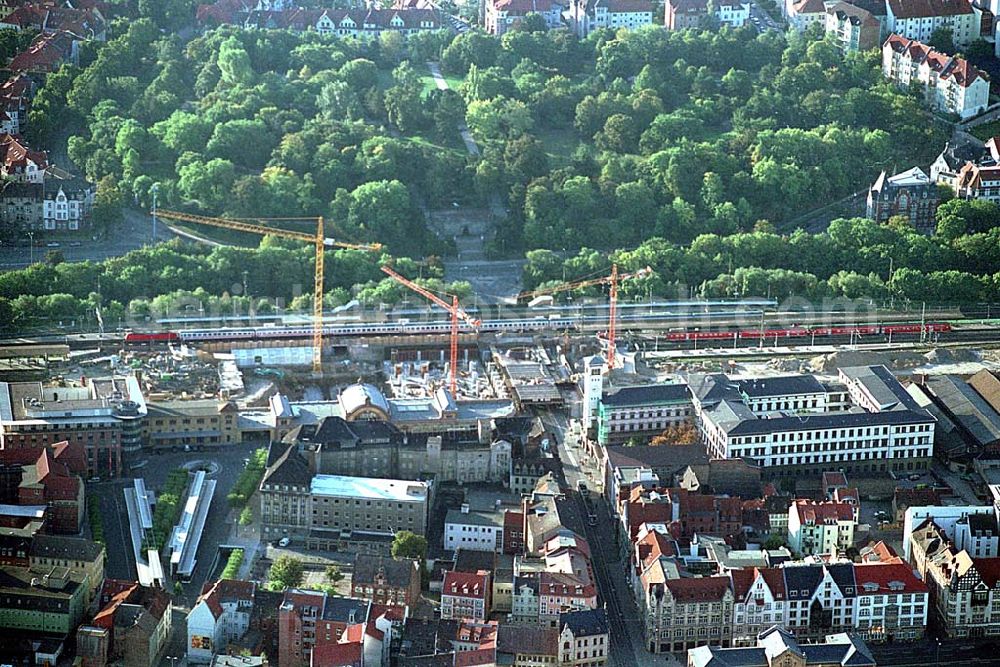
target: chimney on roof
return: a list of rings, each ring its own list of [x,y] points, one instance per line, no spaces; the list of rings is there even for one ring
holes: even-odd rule
[[[463,503],[461,506],[461,513],[464,514],[469,514],[470,510],[470,505],[467,503]]]

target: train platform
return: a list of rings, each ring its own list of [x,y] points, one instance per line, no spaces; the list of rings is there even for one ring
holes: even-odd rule
[[[764,346],[728,348],[714,347],[673,350],[646,351],[642,354],[646,360],[681,360],[723,358],[751,358],[785,356],[816,356],[840,352],[878,352],[923,351],[933,348],[956,346],[969,346],[967,341],[927,341],[925,342],[902,342],[889,344],[885,342],[866,344],[842,345]]]

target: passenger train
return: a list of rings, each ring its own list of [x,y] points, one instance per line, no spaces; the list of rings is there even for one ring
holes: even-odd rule
[[[662,337],[669,341],[685,341],[750,339],[823,337],[891,335],[927,333],[944,333],[953,330],[949,323],[899,324],[823,327],[796,327],[780,329],[746,329],[669,331]],[[298,338],[306,338],[312,335],[311,326],[265,326],[263,327],[195,329],[159,332],[128,332],[125,337],[125,343],[154,343]],[[323,336],[336,337],[368,335],[402,335],[445,334],[450,332],[450,322],[395,322],[387,323],[328,325],[323,326]],[[482,332],[512,332],[551,329],[566,331],[577,330],[607,321],[599,316],[576,318],[553,315],[531,319],[489,320],[482,322],[478,330]],[[639,323],[671,318],[648,316],[635,319]],[[620,329],[629,329],[629,322],[619,322]]]

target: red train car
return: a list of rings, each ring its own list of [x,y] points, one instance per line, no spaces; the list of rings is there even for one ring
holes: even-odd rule
[[[177,333],[172,331],[168,332],[142,333],[132,332],[128,332],[125,336],[125,343],[158,343],[179,341],[179,337]]]

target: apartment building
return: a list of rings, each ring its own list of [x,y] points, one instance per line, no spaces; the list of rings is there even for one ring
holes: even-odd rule
[[[17,382],[13,383],[0,383],[0,428],[0,449],[49,446],[63,441],[82,444],[86,454],[89,475],[119,475],[121,470],[123,417],[132,410],[127,398],[114,399],[95,397],[89,387],[68,387],[50,388],[36,382]]]
[[[882,46],[882,68],[884,76],[902,88],[922,87],[927,105],[943,113],[956,115],[963,120],[983,112],[989,104],[990,83],[987,75],[963,58],[941,53],[912,37],[899,34],[891,34]],[[955,0],[956,4],[963,5],[971,11],[971,5],[961,0]]]
[[[283,667],[310,667],[313,663],[313,653],[317,646],[339,642],[350,626],[368,623],[371,604],[366,601],[332,596],[323,592],[294,589],[289,589],[284,592],[278,611],[278,666]]]
[[[800,499],[793,502],[788,511],[788,546],[793,552],[802,556],[819,555],[838,555],[853,546],[855,529],[857,525],[857,508],[851,504],[838,502],[820,502]]]
[[[926,469],[932,455],[935,418],[919,406],[884,365],[841,370],[840,378],[851,401],[863,411],[840,409],[844,390],[836,388],[823,392],[805,387],[813,383],[799,375],[792,378],[770,378],[750,392],[746,390],[746,382],[732,381],[724,375],[692,376],[690,382],[701,433],[710,456],[716,458],[743,458],[780,475],[807,473],[817,475],[830,468],[842,468],[845,472],[908,471]],[[863,402],[876,393],[880,402]]]
[[[446,620],[453,619],[472,619],[480,621],[486,621],[490,613],[491,577],[490,573],[484,569],[474,573],[452,571],[445,573],[441,593],[441,618]]]
[[[654,384],[649,385],[621,387],[601,397],[597,412],[597,427],[598,441],[602,446],[623,444],[633,438],[645,441],[670,427],[691,422],[693,411],[690,393],[686,384]]]
[[[978,199],[1000,204],[1000,167],[994,162],[987,164],[977,164],[968,162],[960,167],[954,179],[954,187],[958,196],[967,199]]]
[[[610,647],[610,633],[606,610],[602,608],[582,611],[575,611],[561,614],[558,619],[559,631],[559,665],[569,667],[603,667],[607,664]]]
[[[840,48],[844,53],[868,51],[879,48],[882,42],[882,24],[878,17],[866,9],[848,2],[839,1],[825,4],[825,31],[828,36],[832,36]]]
[[[4,576],[0,582],[0,633],[7,636],[64,638],[74,631],[83,619],[87,607],[85,586],[70,577],[66,567],[30,568],[6,566],[3,571]]]
[[[708,0],[668,0],[664,7],[664,25],[667,30],[678,30],[688,28],[696,28],[705,24],[708,17]],[[750,3],[739,0],[726,0],[715,4],[715,14],[713,18],[720,25],[725,25],[735,28],[741,27],[749,21],[750,15]]]
[[[899,0],[886,0],[886,10],[887,27],[890,32],[908,40],[927,42],[937,28],[951,28],[953,35],[953,42],[960,48],[964,48],[980,36],[980,20],[972,4],[963,0],[921,0],[917,1]]]
[[[720,576],[684,579],[674,578],[659,582],[647,582],[647,586],[640,588],[640,596],[637,602],[647,647],[652,653],[677,652],[686,651],[702,644],[729,646],[732,638],[733,603],[734,599],[729,578]]]
[[[143,441],[154,450],[171,450],[178,451],[186,447],[194,450],[215,449],[238,443],[240,439],[238,424],[239,415],[236,403],[214,399],[194,399],[190,400],[152,401],[147,403],[147,417],[142,421]]]
[[[309,510],[312,473],[308,463],[295,446],[286,446],[283,450],[279,447],[272,446],[269,451],[269,460],[259,488],[260,506],[260,518],[263,535],[268,537],[275,536],[303,537],[308,533],[312,525],[312,516]]]
[[[284,442],[297,445],[318,473],[339,475],[417,479],[433,476],[440,481],[453,481],[461,483],[508,481],[511,471],[512,447],[509,442],[480,436],[477,423],[473,423],[471,435],[468,425],[435,420],[419,430],[403,431],[404,421],[386,421],[375,416],[385,414],[381,401],[370,396],[365,401],[344,399],[345,391],[340,394],[343,409],[350,419],[335,415],[322,417],[314,423],[303,424],[293,429],[285,436]]]
[[[995,556],[975,558],[966,550],[957,547],[949,538],[946,532],[931,519],[926,519],[914,530],[909,544],[911,563],[923,577],[932,592],[933,612],[935,623],[947,637],[983,637],[1000,635],[1000,558]]]
[[[33,536],[28,553],[28,567],[35,571],[53,568],[68,570],[68,580],[81,584],[83,588],[84,604],[89,606],[104,578],[105,551],[103,546],[88,539],[58,535],[48,535],[38,534]]]
[[[192,664],[208,664],[216,654],[225,653],[230,644],[243,636],[248,630],[253,609],[256,586],[254,582],[222,579],[205,583],[201,593],[187,617],[187,661]]]
[[[560,2],[553,0],[487,0],[485,4],[485,14],[484,27],[487,32],[496,36],[501,36],[506,32],[516,26],[529,14],[538,14],[544,19],[546,24],[550,29],[563,25],[562,14],[568,3]]]
[[[65,180],[50,178],[44,183],[42,191],[42,207],[41,228],[48,231],[77,231],[88,224],[93,206],[96,192],[94,185],[81,178],[63,179]]]
[[[412,559],[390,558],[381,555],[359,554],[355,560],[351,578],[351,597],[368,600],[377,605],[392,606],[414,606],[419,602],[421,579],[419,562]]]
[[[45,532],[77,535],[82,528],[85,506],[84,485],[80,477],[87,474],[87,462],[83,446],[79,443],[62,442],[49,447],[26,447],[14,449],[0,449],[0,503],[16,506],[44,506]]]
[[[654,24],[654,16],[655,4],[649,0],[570,0],[568,9],[563,12],[563,16],[572,31],[581,39],[598,29],[635,29]]]
[[[139,667],[156,667],[164,656],[172,626],[172,607],[170,598],[162,589],[145,587],[135,583],[114,596],[94,617],[92,627],[107,630],[110,634],[110,639],[101,657],[109,664],[120,664]]]

